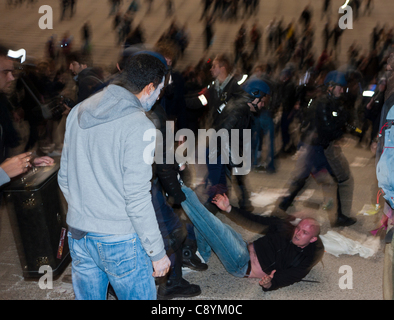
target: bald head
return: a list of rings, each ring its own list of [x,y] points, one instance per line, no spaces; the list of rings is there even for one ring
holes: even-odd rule
[[[292,239],[293,244],[301,248],[305,247],[309,244],[315,242],[318,238],[320,231],[320,226],[318,222],[314,219],[312,218],[306,218],[302,220],[301,220],[297,226],[296,226]]]

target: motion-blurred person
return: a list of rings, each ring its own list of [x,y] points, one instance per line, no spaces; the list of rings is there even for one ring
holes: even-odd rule
[[[353,197],[354,182],[348,162],[342,151],[339,141],[344,135],[346,125],[349,118],[348,110],[344,106],[343,98],[344,90],[348,84],[345,74],[337,71],[330,71],[327,75],[323,83],[327,89],[325,94],[316,101],[316,115],[317,137],[317,143],[324,148],[324,154],[330,167],[337,184],[337,216],[333,224],[335,226],[350,226],[357,221],[350,217]]]
[[[293,82],[294,69],[290,67],[286,67],[281,73],[280,78],[280,83],[278,87],[279,93],[282,98],[281,100],[282,112],[280,123],[282,139],[282,146],[280,151],[281,155],[285,156],[291,154],[295,152],[296,148],[292,143],[291,145],[291,139],[289,129],[291,123],[292,123],[297,112],[296,103],[296,87],[294,81]]]
[[[214,27],[213,29],[214,19],[212,15],[206,17],[205,28],[205,51],[208,51],[211,46],[212,46],[214,35]]]
[[[89,57],[78,52],[74,52],[69,55],[69,68],[73,75],[78,87],[77,98],[76,103],[80,103],[87,98],[94,92],[96,87],[103,83],[103,77],[101,69],[92,67]]]
[[[26,152],[10,158],[9,157],[10,148],[18,147],[19,143],[19,137],[17,132],[13,126],[11,114],[12,106],[9,101],[6,94],[14,80],[13,71],[14,73],[14,62],[8,55],[8,49],[2,45],[0,45],[0,134],[0,187],[11,180],[10,179],[28,171],[33,166],[43,166],[50,165],[55,161],[51,158],[46,156],[37,158],[32,155],[32,152]]]
[[[264,105],[255,113],[253,113],[252,138],[252,165],[256,171],[264,171],[271,174],[276,172],[275,161],[275,125],[273,119],[277,110],[273,107],[277,104],[273,101],[272,97],[277,98],[276,85],[272,78],[272,66],[268,63],[265,67],[263,66],[257,67],[261,71],[256,71],[256,68],[253,74],[248,81],[249,81],[253,78],[261,79],[268,85],[270,93],[269,92],[270,97],[265,101]],[[266,159],[265,163],[262,163],[261,159],[263,139],[267,133],[269,136]]]
[[[358,145],[360,147],[364,137],[369,128],[370,124],[372,124],[372,128],[370,137],[369,148],[376,139],[379,132],[380,127],[380,123],[381,113],[385,100],[385,94],[387,86],[387,81],[385,78],[381,78],[378,83],[377,87],[373,95],[368,103],[365,107],[364,112],[364,122]]]
[[[227,129],[230,135],[232,129],[240,129],[240,143],[242,140],[242,129],[249,129],[250,121],[250,108],[244,100],[235,102],[234,98],[228,108],[227,105],[232,98],[242,97],[247,93],[240,87],[232,73],[232,67],[229,59],[224,53],[216,56],[212,63],[211,74],[214,79],[214,83],[201,91],[199,97],[189,98],[186,99],[187,107],[193,109],[208,107],[206,120],[206,128],[212,128],[216,130]],[[215,214],[218,209],[210,202],[217,193],[227,192],[227,176],[230,176],[227,166],[222,164],[221,151],[221,147],[218,142],[217,148],[212,150],[208,146],[206,156],[208,172],[207,181],[210,185],[208,193],[209,198],[206,204]],[[245,175],[236,175],[236,179],[240,188],[240,207],[245,208],[252,209],[247,188]]]

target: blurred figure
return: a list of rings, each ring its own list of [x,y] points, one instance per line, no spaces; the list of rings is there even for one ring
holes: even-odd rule
[[[263,103],[257,104],[259,107],[252,111],[252,166],[258,171],[265,171],[268,173],[275,173],[274,156],[275,158],[274,149],[274,125],[270,108],[270,98],[272,94],[272,86],[270,86],[268,81],[269,75],[267,74],[261,74],[260,76],[255,72],[248,80],[243,87],[247,87],[252,81],[266,79],[268,80],[262,82],[266,84],[262,93]],[[269,135],[269,143],[267,150],[266,162],[262,165],[260,161],[263,137],[268,133]]]
[[[72,18],[74,15],[76,11],[76,0],[61,0],[62,11],[61,18],[61,22],[65,18],[67,10],[70,10],[70,16],[68,17]]]
[[[132,14],[138,12],[139,8],[139,0],[132,0],[126,12],[127,13]]]
[[[33,166],[45,166],[53,164],[54,160],[49,157],[36,157],[30,152],[26,152],[13,157],[9,158],[10,149],[19,146],[19,136],[13,125],[10,111],[12,110],[12,106],[7,98],[6,94],[14,80],[14,61],[8,57],[8,49],[0,44],[0,129],[2,134],[0,136],[0,187],[11,180],[10,179],[28,171]],[[2,198],[0,190],[0,203]]]
[[[366,0],[365,9],[364,14],[368,14],[368,16],[372,13],[374,6],[374,4],[373,0]]]
[[[206,18],[205,29],[205,51],[208,51],[211,46],[212,46],[214,34],[213,24],[214,22],[213,16],[211,15]]]
[[[141,45],[145,42],[145,38],[143,30],[141,24],[139,24],[136,28],[129,33],[125,41],[124,45],[124,49],[126,49],[131,46],[136,45]]]
[[[330,10],[331,0],[323,0],[322,14],[321,17],[322,18],[327,15],[329,19],[330,15]]]
[[[385,100],[385,94],[387,86],[387,82],[386,78],[381,78],[378,83],[375,91],[372,97],[368,103],[365,107],[364,112],[364,123],[362,128],[362,132],[357,146],[361,146],[363,139],[371,124],[372,124],[372,128],[368,148],[370,148],[372,143],[375,141],[378,135],[380,127],[380,123],[381,113]]]
[[[238,61],[241,57],[245,49],[246,41],[246,28],[244,22],[240,27],[236,36],[234,43],[234,53],[235,57],[234,61],[234,65],[236,65]]]
[[[349,114],[344,105],[343,99],[344,89],[348,84],[345,74],[337,71],[330,71],[327,75],[323,83],[327,89],[325,94],[317,100],[316,111],[317,143],[324,148],[324,154],[331,169],[337,185],[337,214],[336,218],[332,223],[333,226],[349,226],[357,222],[356,220],[350,217],[353,198],[354,181],[350,169],[349,164],[338,142],[344,135],[344,128],[349,118]]]
[[[76,4],[77,0],[70,0],[70,17],[73,17],[74,13],[75,15],[76,9]]]
[[[253,48],[251,52],[249,57],[252,59],[259,59],[260,51],[261,39],[262,35],[260,30],[258,27],[257,23],[254,23],[250,31],[250,39],[253,46]]]
[[[91,39],[92,35],[91,26],[89,21],[85,22],[81,30],[82,39],[83,43],[82,48],[81,50],[84,55],[90,55],[91,53]]]
[[[96,87],[103,83],[103,74],[101,68],[94,68],[89,58],[79,52],[75,52],[69,55],[69,69],[73,75],[78,87],[77,98],[77,104],[90,96],[94,92]]]
[[[60,41],[60,45],[59,54],[61,58],[61,60],[60,62],[67,65],[68,61],[68,57],[72,50],[73,46],[73,38],[67,30]]]
[[[56,35],[52,35],[48,40],[46,44],[46,56],[53,61],[54,61],[57,59],[58,55],[58,51],[57,44]]]
[[[109,13],[109,17],[110,16],[117,13],[122,2],[122,0],[110,0],[111,5],[111,9]]]
[[[281,107],[282,105],[282,114],[280,122],[282,139],[282,146],[280,152],[281,155],[284,156],[294,153],[296,151],[296,147],[291,143],[289,128],[297,112],[296,103],[296,87],[294,81],[293,82],[294,71],[292,67],[288,67],[281,71],[280,80],[280,84],[278,89],[282,98]]]
[[[211,6],[214,1],[215,0],[205,0],[203,1],[204,3],[204,8],[200,18],[200,21],[204,19],[203,18],[207,16],[208,14],[208,12]]]
[[[301,14],[300,19],[304,26],[304,30],[306,30],[310,25],[312,18],[312,13],[309,3],[304,9],[302,13]]]

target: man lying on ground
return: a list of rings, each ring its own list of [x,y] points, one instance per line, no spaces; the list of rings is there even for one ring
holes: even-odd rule
[[[213,250],[229,273],[236,277],[255,278],[261,279],[259,283],[265,291],[273,290],[293,284],[302,280],[321,259],[324,253],[324,247],[319,237],[320,227],[317,221],[312,218],[304,218],[296,225],[276,217],[264,217],[247,212],[231,206],[229,200],[226,195],[217,195],[212,202],[225,212],[236,211],[235,214],[240,214],[256,223],[268,226],[267,234],[251,243],[245,242],[239,234],[207,210],[200,202],[196,194],[190,189],[183,185],[182,189],[186,196],[186,200],[182,202],[182,207],[194,225],[198,233],[198,251],[207,263]]]

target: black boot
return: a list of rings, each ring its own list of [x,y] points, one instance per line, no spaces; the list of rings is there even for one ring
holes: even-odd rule
[[[188,298],[197,296],[201,294],[201,290],[199,286],[194,284],[190,284],[189,282],[182,278],[179,281],[172,279],[167,280],[165,283],[159,285],[157,296],[157,300],[169,300],[178,297]]]
[[[208,265],[202,262],[198,256],[196,254],[197,246],[195,241],[188,239],[186,239],[182,249],[182,266],[187,267],[196,271],[204,271],[208,269]]]
[[[346,216],[341,213],[338,213],[336,221],[333,227],[343,227],[350,226],[356,223],[357,220]]]
[[[118,300],[118,299],[114,290],[111,284],[108,285],[107,296],[107,300]]]

